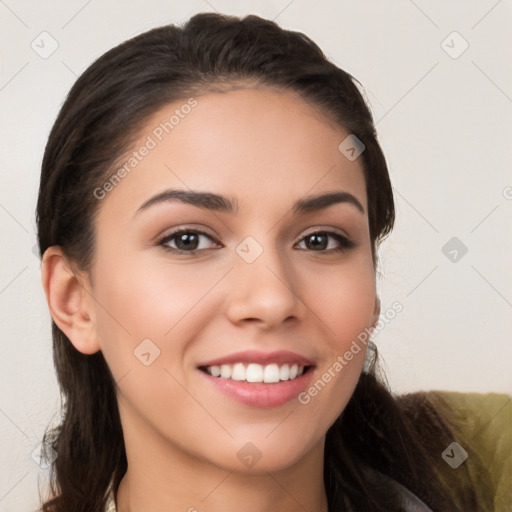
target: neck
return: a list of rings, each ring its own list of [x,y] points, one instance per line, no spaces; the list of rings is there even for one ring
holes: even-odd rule
[[[186,512],[237,512],[242,509],[247,512],[303,512],[309,510],[329,512],[323,477],[324,438],[303,457],[287,467],[273,471],[251,471],[242,472],[232,471],[192,457],[167,441],[145,436],[143,429],[124,430],[128,469],[120,484],[116,497],[117,512],[140,512],[148,510],[155,512],[181,511]]]
[[[242,509],[248,512],[302,512],[306,510],[314,510],[320,512],[328,512],[327,500],[323,486],[313,486],[310,481],[302,480],[302,488],[297,481],[290,483],[282,472],[270,473],[263,475],[253,475],[249,476],[225,472],[214,482],[208,477],[199,479],[195,476],[192,480],[184,481],[168,480],[165,488],[155,492],[155,483],[142,479],[131,472],[127,472],[120,485],[117,496],[117,512],[136,512],[151,510],[156,512],[174,510],[188,512],[201,512],[206,509],[210,512],[234,512]]]

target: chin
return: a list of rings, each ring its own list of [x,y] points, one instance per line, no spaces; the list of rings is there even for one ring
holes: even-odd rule
[[[224,451],[225,457],[221,460],[216,457],[218,466],[226,470],[246,474],[261,475],[286,470],[300,463],[304,458],[318,454],[323,455],[323,436],[318,443],[305,443],[304,437],[298,435],[284,439],[280,436],[272,434],[268,437],[268,431],[259,438],[253,437],[253,441],[234,442],[235,457],[232,456],[233,452],[230,448]],[[295,430],[300,433],[300,428]],[[276,436],[272,440],[272,435]]]

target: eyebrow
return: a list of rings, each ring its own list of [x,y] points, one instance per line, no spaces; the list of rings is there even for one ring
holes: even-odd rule
[[[152,206],[157,204],[171,202],[176,200],[200,208],[213,211],[228,213],[238,213],[239,209],[239,205],[237,199],[208,192],[203,192],[188,190],[171,189],[160,193],[152,197],[143,203],[137,210],[136,215]],[[358,211],[363,214],[365,213],[364,208],[358,199],[353,195],[344,191],[335,191],[319,195],[306,197],[297,201],[293,206],[293,214],[301,214],[313,212],[330,207],[335,204],[346,203],[355,206]]]

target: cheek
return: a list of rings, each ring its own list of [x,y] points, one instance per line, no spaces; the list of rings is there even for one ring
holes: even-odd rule
[[[194,408],[190,397],[177,382],[183,382],[183,355],[186,351],[187,341],[193,334],[192,326],[194,307],[214,282],[211,275],[212,284],[190,272],[177,271],[171,272],[169,267],[155,262],[150,264],[134,257],[129,261],[100,259],[96,269],[95,297],[98,305],[96,309],[97,329],[101,344],[101,349],[114,378],[119,384],[120,406],[133,408],[156,424],[162,421],[162,411]]]
[[[139,330],[143,326],[157,332],[161,335],[172,326],[174,318],[184,315],[188,303],[199,300],[200,292],[208,285],[193,273],[176,271],[171,272],[169,268],[157,262],[146,264],[141,260],[134,259],[130,263],[110,265],[106,261],[103,273],[106,277],[98,287],[98,292],[115,313],[124,319],[129,330]]]
[[[303,396],[298,401],[309,410],[311,419],[321,417],[326,427],[332,423],[345,407],[353,392],[363,368],[369,336],[369,330],[375,319],[376,287],[372,260],[363,255],[360,259],[351,262],[350,267],[338,268],[329,275],[317,275],[316,285],[324,284],[321,290],[318,286],[315,295],[310,295],[309,299],[319,308],[314,310],[321,319],[325,335],[325,343],[321,361],[316,371],[315,377]]]
[[[363,255],[353,264],[339,267],[328,272],[317,273],[315,277],[315,285],[308,298],[313,310],[323,322],[331,347],[338,352],[345,349],[359,334],[372,325],[374,317],[376,298],[376,291],[375,278],[372,261]]]
[[[210,269],[203,272],[193,271],[191,267],[176,265],[171,266],[164,261],[154,258],[150,261],[146,258],[109,258],[104,256],[99,258],[95,271],[95,288],[97,331],[105,358],[114,365],[111,371],[126,372],[133,364],[140,345],[143,341],[149,339],[157,348],[153,348],[156,354],[160,350],[159,363],[180,361],[187,339],[191,339],[198,324],[194,319],[197,314],[197,306],[223,274]],[[145,341],[146,345],[152,349],[151,343]]]

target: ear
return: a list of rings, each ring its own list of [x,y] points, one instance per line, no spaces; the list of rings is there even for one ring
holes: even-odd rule
[[[101,350],[95,328],[94,301],[87,276],[72,270],[60,246],[52,246],[46,250],[43,256],[41,270],[43,286],[51,316],[61,331],[66,335],[77,350],[84,354],[92,354]]]
[[[372,317],[372,325],[374,328],[378,321],[380,314],[381,308],[381,304],[380,299],[376,294],[374,311]]]

